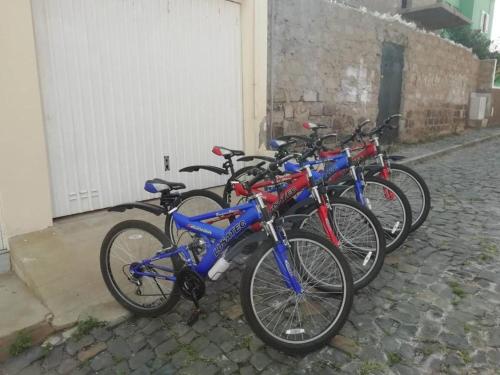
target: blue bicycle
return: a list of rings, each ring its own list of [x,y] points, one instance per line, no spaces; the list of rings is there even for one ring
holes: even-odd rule
[[[351,307],[354,293],[351,271],[340,251],[324,238],[309,232],[297,230],[285,231],[283,220],[270,214],[260,195],[252,196],[248,202],[237,206],[191,217],[175,212],[179,195],[172,190],[184,188],[184,184],[172,183],[156,179],[146,182],[145,189],[150,192],[161,194],[163,206],[134,203],[116,206],[111,210],[120,212],[134,208],[146,209],[154,213],[171,215],[177,227],[189,231],[193,236],[193,241],[187,245],[174,247],[160,229],[147,222],[132,220],[119,223],[108,232],[102,244],[100,258],[102,275],[108,288],[115,299],[129,311],[142,316],[154,316],[171,310],[182,297],[193,302],[195,307],[188,323],[193,324],[198,318],[200,313],[199,302],[205,292],[205,279],[216,280],[228,269],[232,262],[249,244],[260,243],[248,260],[241,279],[240,298],[246,319],[253,330],[266,344],[289,353],[306,353],[317,349],[325,344],[338,332],[345,322]],[[249,186],[277,171],[283,160],[278,163],[272,163],[266,171],[260,171],[249,184]],[[223,229],[206,223],[214,218],[234,216],[230,225]],[[256,232],[249,229],[259,225],[265,230]]]

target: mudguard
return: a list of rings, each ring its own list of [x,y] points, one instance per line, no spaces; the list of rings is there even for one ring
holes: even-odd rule
[[[255,155],[248,155],[250,156],[245,156],[238,159],[236,160],[238,161],[247,162],[255,160],[262,160],[268,162],[272,162],[276,161],[276,159],[272,157],[263,156]]]
[[[403,160],[407,158],[406,156],[398,155],[388,155],[387,158],[392,161],[396,161],[395,162]]]
[[[328,194],[331,194],[338,195],[345,191],[346,189],[350,187],[351,186],[347,184],[343,185],[332,184],[330,185],[325,186],[325,188]]]
[[[194,165],[196,166],[191,166],[185,167],[179,170],[179,172],[186,172],[190,173],[192,172],[196,172],[200,170],[205,170],[222,175],[228,174],[226,170],[225,169],[213,166],[201,165]]]
[[[371,177],[375,176],[378,172],[380,172],[382,168],[380,165],[376,164],[372,164],[364,167],[364,175],[367,177]]]
[[[268,234],[264,231],[258,231],[260,232],[253,233],[238,242],[233,246],[229,248],[224,256],[224,258],[227,262],[231,262],[233,260],[243,252],[247,246],[256,243],[264,241],[268,238]]]
[[[164,207],[152,204],[139,202],[130,203],[122,204],[109,208],[108,211],[115,212],[124,212],[130,209],[138,209],[143,210],[156,215],[159,216],[168,212]]]
[[[297,213],[301,211],[303,209],[310,206],[310,205],[315,204],[315,200],[312,198],[308,198],[296,203],[291,207],[284,213],[284,217],[299,216]]]
[[[291,214],[283,216],[283,218],[285,226],[290,223],[293,224],[299,224],[303,222],[305,220],[309,218],[309,215],[299,214]]]

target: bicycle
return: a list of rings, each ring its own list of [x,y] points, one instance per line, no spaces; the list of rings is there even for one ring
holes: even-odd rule
[[[151,224],[141,221],[126,221],[118,224],[109,231],[102,244],[100,256],[101,271],[106,285],[116,300],[129,311],[142,316],[154,316],[171,310],[182,297],[191,301],[195,307],[187,323],[192,324],[198,320],[200,313],[199,302],[205,292],[207,278],[216,281],[229,268],[231,261],[241,253],[247,243],[260,242],[260,246],[247,263],[241,281],[240,295],[243,311],[247,321],[257,336],[270,346],[291,354],[306,353],[317,349],[329,341],[340,329],[346,321],[353,299],[353,280],[348,264],[338,249],[330,242],[320,236],[304,231],[293,230],[285,231],[283,221],[270,213],[259,194],[252,196],[248,202],[241,205],[191,217],[178,213],[175,206],[179,199],[179,195],[171,192],[182,188],[184,184],[160,183],[156,180],[147,181],[145,189],[150,192],[161,193],[164,206],[140,203],[128,203],[110,209],[119,212],[134,208],[166,213],[172,217],[176,225],[193,233],[196,238],[188,245],[172,246],[167,236],[159,229]],[[225,230],[209,224],[204,221],[231,214],[235,218]],[[272,163],[269,169],[253,178],[252,184],[272,174],[283,161]],[[246,235],[250,227],[260,223],[265,230]],[[336,285],[327,291],[323,290],[322,285]],[[143,250],[142,254],[132,254],[133,249]],[[297,254],[304,254],[299,265],[297,261]]]
[[[271,147],[276,150],[276,158],[290,154],[289,147],[299,140],[305,141],[306,148],[302,155],[302,165],[309,163],[312,166],[325,165],[325,170],[329,169],[327,180],[330,184],[330,193],[332,201],[341,198],[349,198],[370,209],[382,224],[386,245],[386,253],[390,253],[402,245],[409,234],[411,223],[411,209],[408,200],[403,192],[393,183],[373,176],[365,177],[363,169],[353,159],[349,148],[344,148],[340,154],[336,154],[328,158],[317,158],[317,153],[321,151],[326,140],[337,135],[331,134],[319,138],[318,130],[326,127],[306,122],[305,127],[313,131],[311,137],[297,136],[287,136],[280,139],[271,141]],[[295,208],[288,207],[289,212],[294,212],[299,208],[303,208],[304,203],[300,203],[307,199],[310,193],[304,190],[299,196],[295,197]],[[285,170],[289,173],[297,172],[301,165],[292,163],[285,163]],[[319,180],[324,179],[324,171],[313,171],[314,178]],[[335,156],[345,154],[342,163],[338,163]],[[235,171],[235,175],[237,179],[248,172]],[[306,161],[312,157],[313,161]]]
[[[293,229],[305,229],[326,236],[334,245],[338,247],[346,258],[353,274],[354,288],[358,290],[368,285],[378,274],[383,264],[385,253],[385,240],[381,225],[375,216],[371,211],[355,202],[341,198],[330,200],[328,186],[324,185],[324,180],[316,178],[318,173],[310,169],[311,164],[307,164],[290,174],[277,176],[272,179],[249,185],[250,190],[244,188],[242,183],[238,181],[232,183],[237,195],[247,197],[257,193],[261,195],[269,210],[283,215],[286,221],[290,221],[294,223]],[[347,158],[337,157],[337,162],[347,164]],[[299,208],[291,209],[297,201],[301,202]],[[268,189],[274,185],[275,189]],[[283,189],[278,188],[283,185]]]
[[[206,190],[196,189],[181,194],[177,203],[178,212],[188,216],[194,216],[209,211],[213,211],[223,209],[231,206],[216,193]],[[203,170],[221,175],[225,175],[229,176],[226,185],[230,184],[235,172],[233,158],[237,156],[244,156],[244,152],[240,150],[235,150],[220,146],[213,146],[212,151],[215,155],[223,157],[225,161],[223,162],[222,167],[207,165],[195,165],[182,168],[179,172],[189,173],[196,172]],[[170,216],[167,215],[164,228],[170,239],[176,245],[187,243],[190,239],[187,235],[186,231],[177,229],[174,222],[170,220]],[[212,223],[217,223],[216,225],[222,228],[227,227],[232,219],[229,217],[213,219]],[[249,158],[260,158],[262,162],[256,167],[261,167],[267,162],[275,161],[273,158],[255,156]],[[255,166],[248,166],[240,169],[248,172],[255,167]],[[237,160],[244,161],[248,157],[244,157]]]
[[[361,144],[352,147],[353,152],[359,151],[352,159],[358,162],[365,162],[371,159],[375,159],[377,163],[365,166],[365,176],[376,176],[394,182],[405,194],[409,201],[412,213],[412,223],[409,231],[412,232],[419,228],[425,221],[430,211],[431,205],[431,198],[429,189],[424,179],[413,169],[405,165],[399,164],[395,162],[405,159],[405,156],[390,155],[382,149],[379,140],[379,136],[381,136],[386,128],[395,128],[390,124],[393,120],[401,118],[401,114],[396,114],[387,118],[383,123],[367,133],[363,132],[363,127],[370,123],[368,120],[359,125],[348,140],[350,142],[356,140]],[[335,150],[322,151],[319,157],[326,157],[338,154],[341,150],[340,148]],[[366,136],[370,138],[368,142],[365,141]]]

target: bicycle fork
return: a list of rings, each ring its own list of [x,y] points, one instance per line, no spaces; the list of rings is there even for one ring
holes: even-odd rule
[[[257,194],[256,197],[262,212],[264,220],[263,223],[264,228],[268,234],[272,237],[275,244],[273,254],[277,265],[283,278],[286,287],[292,289],[297,294],[303,293],[303,289],[297,278],[293,275],[288,258],[288,252],[290,245],[286,238],[286,234],[282,228],[279,233],[277,232],[273,222],[273,218],[270,216],[266,206],[260,194]]]

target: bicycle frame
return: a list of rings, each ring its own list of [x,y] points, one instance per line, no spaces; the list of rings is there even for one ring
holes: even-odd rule
[[[364,182],[362,173],[359,173],[355,166],[353,165],[349,149],[338,154],[329,157],[316,160],[310,160],[303,163],[302,165],[306,165],[312,167],[322,164],[326,164],[324,170],[320,171],[312,171],[315,182],[321,182],[331,181],[333,177],[340,174],[343,175],[349,170],[354,180],[354,186],[356,198],[357,201],[364,206],[366,203],[363,193],[364,189]],[[291,172],[296,170],[301,167],[297,164],[291,163],[285,163],[285,169]],[[306,194],[301,194],[297,200],[299,201],[307,198]]]
[[[293,200],[297,195],[301,196],[306,192],[307,197],[311,195],[310,187],[314,197],[318,203],[318,214],[324,230],[331,242],[338,247],[340,243],[331,226],[328,216],[328,202],[326,196],[320,196],[317,186],[313,185],[311,182],[314,178],[313,172],[308,169],[296,173],[284,176],[278,176],[275,181],[268,180],[256,183],[252,187],[252,192],[261,194],[263,199],[266,203],[271,212],[279,211],[279,209],[287,203]],[[265,190],[260,190],[276,183],[280,184],[285,182],[289,183],[284,190],[275,194]],[[238,195],[249,196],[249,191],[248,193],[240,183],[235,185],[235,190]]]
[[[380,175],[384,180],[389,180],[390,176],[390,165],[384,157],[382,150],[380,149],[380,145],[377,137],[373,137],[371,143],[367,144],[359,144],[355,146],[350,150],[358,153],[352,157],[352,160],[356,162],[363,162],[369,159],[373,158],[377,158],[378,164],[382,167]],[[333,149],[335,150],[323,151],[320,152],[320,158],[329,158],[339,154],[343,150],[339,149]],[[345,171],[339,171],[330,178],[332,182],[338,181],[338,179],[342,177]]]
[[[173,269],[155,264],[154,262],[180,254],[187,266],[203,277],[207,277],[210,270],[224,254],[227,248],[238,240],[241,236],[251,225],[261,221],[265,217],[256,200],[234,207],[189,217],[176,212],[171,213],[178,229],[184,229],[200,236],[207,245],[205,254],[199,264],[195,263],[187,246],[182,246],[173,251],[159,251],[154,257],[143,260],[130,266],[130,272],[136,277],[153,277],[175,282],[177,277],[142,271],[144,266],[163,271],[173,273]],[[299,294],[302,290],[300,284],[288,270],[286,239],[281,231],[271,230],[276,242],[274,256],[286,285]],[[211,219],[229,215],[239,216],[226,228],[224,229],[202,222]]]

